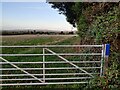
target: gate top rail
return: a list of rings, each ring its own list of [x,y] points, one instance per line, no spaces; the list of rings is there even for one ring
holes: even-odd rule
[[[52,47],[50,48],[55,47],[102,47],[104,45],[15,45],[17,46],[13,45],[15,46],[0,46],[0,48],[6,48],[4,47],[8,48],[12,47],[17,48],[21,48],[19,47],[24,48],[30,48],[35,47],[33,48],[37,47],[35,48],[41,48]]]

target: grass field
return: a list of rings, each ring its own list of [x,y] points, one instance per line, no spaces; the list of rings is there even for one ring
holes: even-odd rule
[[[2,39],[2,45],[40,45],[55,44],[60,43],[65,44],[61,42],[63,41],[64,43],[64,41],[67,42],[65,40],[69,41],[69,38],[73,39],[71,40],[73,41],[68,43],[68,44],[72,44],[77,43],[79,41],[79,37],[78,36],[68,35],[60,35],[62,36],[58,35],[41,35],[43,36],[39,35],[14,35],[10,36],[3,36]],[[74,40],[74,43],[73,42]]]
[[[66,35],[60,36],[47,36],[31,35],[20,35],[16,36],[3,36],[2,39],[2,45],[72,45],[79,44],[79,40],[80,40],[78,36],[64,36]],[[72,90],[72,88],[77,89],[79,89],[85,86],[85,84],[74,84],[72,85],[51,85],[35,86],[13,86],[3,87],[3,90],[15,90],[20,89],[31,90],[35,89],[33,90],[38,90],[51,88],[52,90],[57,88],[66,89],[70,89]],[[19,54],[24,53],[22,54],[31,53],[42,53],[42,50],[39,49],[39,50],[35,48],[15,48],[17,49],[13,48],[3,48],[2,51],[2,53],[15,53]],[[18,61],[20,62],[25,61],[29,62],[30,61],[37,62],[35,61],[40,61],[40,58],[42,61],[42,57],[41,56],[35,57],[16,57],[12,56],[14,57],[3,57],[10,61]],[[55,50],[57,52],[79,52],[78,48],[67,49],[63,49],[63,50],[60,48],[54,48],[51,50]],[[48,69],[50,67],[67,67],[68,65],[68,67],[71,65],[65,64],[52,64],[54,65],[50,64],[47,64]],[[24,64],[25,65],[17,65],[20,67],[25,67],[23,68],[27,67],[31,68],[32,67],[38,68],[42,68],[42,64],[41,66],[37,64],[28,65]],[[58,60],[60,59],[54,56],[48,56],[50,57],[46,57],[46,61],[51,61],[51,60],[53,61],[57,59]],[[66,56],[65,58],[66,58],[70,60],[75,59],[73,60],[78,60],[78,58],[80,59],[80,57],[77,57]],[[6,74],[13,73],[15,74],[19,72],[17,71],[10,72],[8,71],[3,71],[2,73]],[[3,68],[12,68],[12,66],[10,65],[3,65]],[[43,71],[36,71],[32,72],[34,71],[28,71],[31,73],[40,73]],[[54,70],[52,71],[46,71],[47,74],[47,72],[49,73],[53,73],[57,72]],[[75,70],[74,71],[68,70],[67,70],[67,72],[79,72]],[[82,59],[85,58],[84,59],[88,60],[88,57],[81,57]],[[56,71],[58,72],[66,72],[63,70],[64,71],[60,70],[62,71]],[[88,65],[90,64],[86,64],[84,65],[80,65],[83,66]],[[21,72],[18,73],[22,74]],[[98,57],[97,59],[99,60]],[[9,78],[8,76],[7,78]],[[12,82],[11,80],[10,82]]]

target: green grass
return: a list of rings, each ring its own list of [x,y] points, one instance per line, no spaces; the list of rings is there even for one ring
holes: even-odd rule
[[[2,39],[2,45],[40,45],[49,44],[53,44],[66,40],[70,38],[74,38],[71,36],[51,36],[53,35],[47,36],[33,35],[19,35],[17,36],[3,36]]]
[[[79,44],[79,37],[75,37],[57,36],[29,36],[29,38],[26,36],[22,37],[20,36],[18,37],[3,37],[2,40],[3,41],[2,45],[53,45],[70,45]],[[31,86],[13,86],[3,87],[3,90],[8,90],[9,87],[9,90],[12,90],[23,89],[27,90],[40,89],[38,90],[50,88],[54,89],[58,88],[65,89],[70,89],[72,90],[73,88],[75,89],[79,89],[83,87],[85,85],[83,84],[75,84],[71,85],[53,85]],[[34,54],[37,53],[42,54],[42,49],[38,48],[3,48],[2,51],[2,53],[15,53],[19,54],[34,53]],[[10,61],[10,62],[13,61],[25,62],[25,61],[29,62],[31,61],[35,62],[38,61],[42,61],[42,56],[28,57],[23,57],[21,56],[17,57],[11,56],[13,57],[3,57],[6,59]],[[69,48],[65,49],[59,48],[52,48],[50,49],[56,52],[62,53],[63,51],[64,53],[71,52],[79,52],[78,49],[79,48]],[[46,73],[65,73],[80,72],[77,70],[50,70],[52,71],[48,70],[47,69]],[[28,67],[29,68],[33,67],[38,68],[42,68],[42,64],[25,64],[21,65],[17,65],[22,68]],[[47,68],[54,67],[68,67],[71,65],[67,64],[47,64],[46,66]],[[67,59],[71,61],[73,60],[82,60],[83,58],[83,57],[80,58],[80,56],[63,56]],[[56,61],[56,60],[60,61],[60,59],[56,56],[46,56],[45,59],[47,61]],[[8,72],[10,71],[4,71],[3,73],[7,74],[12,73],[20,73],[24,74],[20,71],[14,71]],[[30,71],[30,70],[27,72],[34,73],[41,73],[43,72],[39,70],[35,71]],[[3,65],[4,68],[11,67],[9,68],[14,68],[10,65]],[[48,77],[52,77],[53,79],[53,76],[46,76]],[[77,65],[80,66],[84,66],[83,64],[81,65]],[[88,58],[84,58],[86,61]],[[46,53],[50,53],[48,52],[46,51]],[[58,77],[60,76],[56,76],[56,78]],[[71,76],[67,76],[65,77],[69,77]],[[7,78],[9,78],[8,76]],[[89,64],[88,65],[89,67]]]

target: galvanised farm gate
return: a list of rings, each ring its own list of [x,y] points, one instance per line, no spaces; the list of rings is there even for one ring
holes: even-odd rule
[[[0,58],[1,62],[0,63],[2,67],[0,69],[1,73],[0,76],[1,78],[0,79],[1,83],[0,86],[4,86],[21,85],[38,85],[57,84],[71,84],[88,83],[91,78],[94,78],[94,76],[102,76],[104,73],[104,61],[107,54],[108,56],[109,52],[109,44],[105,44],[107,45],[46,45],[26,46],[1,46],[3,52],[0,54]]]

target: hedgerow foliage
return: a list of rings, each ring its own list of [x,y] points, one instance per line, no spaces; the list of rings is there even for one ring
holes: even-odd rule
[[[106,72],[104,76],[100,77],[96,76],[97,77],[92,80],[91,80],[87,87],[85,87],[85,89],[90,90],[119,90],[120,86],[120,63],[119,59],[120,53],[120,37],[119,39],[120,31],[120,20],[119,16],[120,11],[118,6],[113,6],[115,7],[111,7],[111,9],[106,12],[101,13],[97,15],[94,15],[94,17],[91,23],[88,23],[86,18],[88,18],[87,15],[84,14],[81,18],[81,15],[78,24],[78,29],[79,34],[83,41],[83,37],[84,39],[84,43],[82,40],[82,44],[84,44],[90,40],[90,39],[97,44],[108,43],[112,44],[111,45],[111,54],[109,58],[109,67],[108,67]],[[84,11],[84,13],[88,13],[90,11]],[[87,44],[89,44],[88,42]]]

